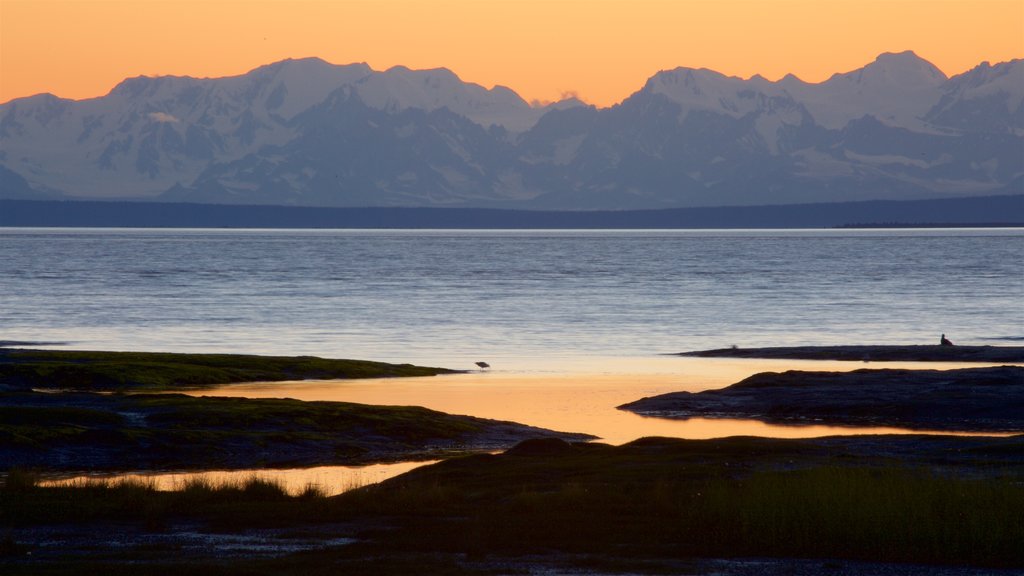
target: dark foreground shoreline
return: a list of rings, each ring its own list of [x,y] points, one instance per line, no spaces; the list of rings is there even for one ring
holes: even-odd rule
[[[583,574],[802,575],[840,573],[885,576],[968,576],[1016,574],[1024,567],[1024,550],[1019,545],[1024,528],[1024,437],[899,436],[836,437],[800,440],[739,437],[710,440],[646,438],[619,447],[552,439],[527,441],[499,455],[484,454],[447,460],[371,486],[330,498],[314,492],[293,497],[260,482],[222,489],[198,486],[177,492],[155,492],[143,486],[43,488],[24,478],[0,490],[0,523],[8,535],[0,544],[0,566],[6,574],[376,574]]]
[[[841,345],[831,346],[768,347],[758,348],[730,348],[676,353],[675,355],[711,358],[740,358],[763,359],[813,360],[859,361],[871,362],[882,361],[1015,363],[1024,363],[1024,346],[950,346],[928,345]]]
[[[212,466],[367,462],[502,448],[529,437],[503,453],[457,457],[333,498],[312,487],[295,496],[259,478],[225,487],[196,481],[175,492],[159,492],[144,483],[103,483],[64,487],[41,487],[32,472],[10,468],[0,488],[0,572],[13,575],[150,574],[326,575],[331,574],[678,574],[739,576],[844,573],[884,576],[968,576],[1018,574],[1024,567],[1024,515],[1024,435],[1008,437],[929,435],[845,436],[798,440],[745,437],[704,440],[645,438],[620,446],[566,441],[582,437],[410,407],[378,407],[343,403],[193,397],[162,392],[248,379],[288,380],[336,369],[354,378],[419,373],[419,367],[303,358],[51,352],[2,350],[0,354],[0,464],[17,458],[45,469],[135,462],[141,467],[204,462]],[[978,368],[1002,383],[978,385],[977,372],[967,396],[981,388],[1017,389],[1018,367]],[[919,384],[922,373],[934,373],[944,382],[953,371],[874,371],[883,389],[900,388],[896,372]],[[791,382],[785,386],[809,393],[797,404],[807,407],[822,399],[813,386]],[[773,390],[772,382],[754,382],[741,390]],[[837,386],[865,393],[870,385]],[[868,403],[865,414],[876,413],[881,405]]]

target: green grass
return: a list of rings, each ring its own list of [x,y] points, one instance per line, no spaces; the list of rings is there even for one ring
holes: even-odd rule
[[[150,391],[199,388],[215,385],[240,382],[315,379],[337,379],[426,376],[453,372],[445,369],[355,360],[335,360],[309,356],[287,357],[224,354],[186,354],[129,352],[63,351],[0,349],[0,384],[19,389],[39,388],[90,391]]]

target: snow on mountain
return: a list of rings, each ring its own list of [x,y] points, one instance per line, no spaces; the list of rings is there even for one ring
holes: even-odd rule
[[[373,70],[365,62],[341,66],[328,63],[318,58],[291,59],[260,67],[245,75],[232,78],[225,86],[225,90],[232,92],[241,99],[260,101],[264,108],[285,119],[289,119],[324,100],[328,94],[342,86],[353,84],[373,74]]]
[[[416,108],[431,111],[444,107],[485,127],[496,124],[514,132],[521,132],[531,128],[546,110],[542,108],[533,108],[513,91],[503,86],[497,86],[489,90],[477,84],[463,82],[460,78],[448,69],[411,70],[403,66],[396,66],[382,73],[374,74],[359,82],[356,91],[360,98],[371,107],[389,112],[396,112],[411,108]]]
[[[889,125],[920,128],[926,125],[922,118],[941,96],[940,86],[948,79],[938,68],[911,52],[881,54],[874,62],[858,70],[836,75],[823,83],[807,83],[790,74],[775,83],[758,76],[747,80],[726,76],[712,70],[683,68],[660,72],[650,80],[643,90],[664,95],[681,106],[683,115],[692,110],[707,110],[739,117],[757,111],[763,111],[773,99],[783,99],[805,107],[818,125],[833,129],[840,129],[852,120],[868,114]]]
[[[951,79],[912,52],[885,53],[863,68],[812,84],[789,75],[775,82],[756,76],[745,80],[704,69],[680,68],[660,72],[619,105],[599,110],[572,98],[544,106],[531,106],[511,90],[464,82],[448,69],[412,70],[400,66],[378,73],[365,64],[336,66],[315,58],[281,61],[229,78],[143,77],[126,79],[104,97],[75,101],[40,95],[0,104],[0,197],[62,192],[70,196],[152,198],[206,202],[324,205],[466,205],[547,208],[626,208],[923,197],[1013,191],[1024,179],[1024,60],[981,66]]]
[[[992,66],[989,62],[984,62],[973,69],[951,79],[948,92],[962,99],[971,99],[986,98],[994,96],[1006,96],[1009,108],[1014,110],[1020,107],[1024,101],[1024,59],[1016,59],[1011,61]]]
[[[779,150],[780,130],[787,126],[799,126],[807,120],[805,112],[800,103],[794,100],[782,87],[759,76],[746,80],[735,77],[729,77],[708,69],[678,68],[674,70],[660,72],[650,79],[640,94],[661,95],[680,106],[680,123],[692,112],[708,112],[737,118],[754,117],[755,132],[761,144],[773,153]]]
[[[660,72],[649,80],[642,91],[651,94],[659,94],[680,105],[681,111],[681,120],[691,111],[700,110],[726,114],[736,118],[764,109],[769,99],[782,96],[783,92],[772,84],[726,76],[708,69],[677,68],[673,70]]]
[[[821,84],[810,84],[791,79],[784,82],[786,91],[807,107],[817,124],[838,130],[853,120],[869,114],[887,125],[922,128],[926,125],[922,118],[941,96],[940,87],[948,78],[939,69],[910,51],[898,53],[886,53],[879,55],[873,63],[852,72],[837,74]]]
[[[1024,60],[1016,59],[993,66],[985,62],[971,70],[950,79],[943,87],[943,96],[927,114],[926,118],[933,123],[966,131],[1009,132],[1024,136]]]
[[[229,162],[269,146],[281,146],[297,135],[289,123],[293,117],[324,101],[329,94],[344,86],[355,86],[358,94],[372,106],[391,111],[413,108],[431,110],[445,107],[484,126],[499,124],[513,131],[529,129],[546,109],[532,108],[507,87],[486,88],[462,82],[448,70],[411,71],[402,67],[376,73],[365,64],[337,66],[316,58],[280,61],[239,76],[216,79],[166,76],[126,78],[104,97],[80,101],[63,100],[48,94],[19,99],[0,106],[0,161],[41,188],[64,190],[79,196],[112,197],[157,195],[172,186],[192,182],[212,161]]]
[[[156,195],[177,183],[191,182],[212,160],[237,158],[265,146],[285,143],[295,135],[286,122],[298,112],[318,102],[340,86],[357,81],[371,72],[365,64],[334,66],[317,59],[284,61],[257,69],[246,75],[217,79],[200,79],[188,77],[135,77],[121,82],[107,96],[80,101],[62,100],[47,94],[0,104],[0,144],[5,164],[38,186],[68,191],[80,196],[107,197]]]

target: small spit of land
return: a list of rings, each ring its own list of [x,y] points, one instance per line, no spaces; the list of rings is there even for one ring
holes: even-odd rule
[[[20,349],[0,349],[0,389],[26,389],[135,392],[192,389],[238,382],[426,376],[456,372],[448,369],[355,360],[327,359],[309,356],[289,357],[224,354],[193,354],[134,352],[66,351]]]
[[[506,448],[526,438],[553,436],[580,440],[592,436],[558,433],[513,423],[446,414],[417,407],[384,407],[335,402],[303,402],[295,400],[197,397],[150,393],[245,381],[274,381],[315,378],[361,378],[433,375],[451,370],[351,360],[230,355],[49,351],[0,349],[0,472],[17,466],[54,472],[73,471],[295,467],[334,464],[357,464],[433,458],[443,454]]]
[[[644,415],[671,418],[709,417],[758,419],[770,422],[804,424],[819,423],[868,426],[892,426],[925,430],[1024,432],[1024,368],[1015,366],[950,370],[861,369],[848,372],[793,371],[760,373],[726,388],[695,393],[676,392],[643,399],[623,405],[618,408]]]
[[[305,402],[288,399],[258,399],[195,397],[173,394],[108,395],[74,393],[0,392],[0,470],[15,467],[60,471],[283,468],[430,459],[470,451],[503,449],[527,438],[554,436],[570,439],[588,439],[589,435],[559,433],[514,423],[464,416],[456,416],[419,407],[386,407],[337,402]]]
[[[730,348],[678,353],[681,356],[803,360],[872,361],[912,361],[930,362],[935,361],[956,362],[1013,363],[1024,363],[1024,346],[950,346],[928,345],[843,345],[839,346],[814,346],[747,348]]]

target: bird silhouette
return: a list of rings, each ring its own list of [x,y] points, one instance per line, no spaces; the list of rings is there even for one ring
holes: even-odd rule
[[[487,362],[479,361],[474,363],[482,369],[486,369],[491,367],[490,366]]]

